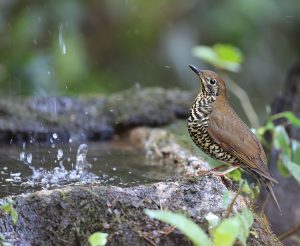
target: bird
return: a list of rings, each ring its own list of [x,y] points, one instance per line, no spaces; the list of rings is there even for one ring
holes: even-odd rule
[[[200,80],[200,91],[195,100],[191,108],[187,122],[188,131],[193,141],[200,149],[211,157],[232,167],[222,173],[223,175],[232,171],[235,169],[240,168],[255,178],[264,185],[271,195],[278,209],[281,213],[281,209],[275,195],[272,187],[277,181],[271,176],[268,168],[266,155],[260,141],[250,129],[240,118],[230,105],[228,100],[225,81],[215,72],[208,70],[201,70],[193,65],[189,65],[192,71],[196,73]]]

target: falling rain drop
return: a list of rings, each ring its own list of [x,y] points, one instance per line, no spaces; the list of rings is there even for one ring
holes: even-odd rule
[[[64,40],[63,33],[64,29],[63,31],[63,25],[62,23],[59,27],[59,45],[61,52],[65,55],[67,52],[66,46]]]

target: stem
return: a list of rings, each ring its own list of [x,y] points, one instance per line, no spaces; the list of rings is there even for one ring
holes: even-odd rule
[[[299,224],[295,226],[294,226],[287,231],[282,234],[278,236],[278,239],[282,241],[283,240],[289,237],[294,234],[298,231],[300,230],[300,224]]]

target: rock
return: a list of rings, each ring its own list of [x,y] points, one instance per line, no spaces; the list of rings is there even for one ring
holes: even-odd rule
[[[138,89],[134,88],[129,90],[113,94],[106,97],[84,97],[80,98],[62,97],[31,97],[24,99],[19,98],[17,99],[4,98],[0,100],[0,140],[5,141],[16,140],[25,141],[31,138],[42,141],[48,140],[53,133],[57,133],[61,141],[70,139],[69,137],[82,140],[106,140],[111,139],[116,132],[118,133],[126,129],[141,125],[150,126],[159,126],[167,124],[173,121],[177,118],[186,118],[193,99],[192,93],[180,90],[167,90],[160,88]]]
[[[234,196],[235,192],[231,185],[227,187],[221,178],[210,175],[195,176],[196,171],[208,169],[208,164],[177,144],[174,137],[169,133],[160,129],[152,130],[145,128],[131,130],[127,137],[139,145],[143,145],[147,150],[150,160],[161,160],[162,165],[172,165],[184,176],[167,181],[132,187],[103,186],[95,183],[87,185],[70,186],[59,189],[35,192],[30,194],[24,194],[11,197],[15,202],[15,207],[19,216],[17,224],[13,225],[8,215],[1,215],[0,232],[5,235],[6,239],[18,245],[87,245],[87,239],[89,235],[96,231],[108,233],[108,245],[192,245],[179,231],[166,224],[149,218],[144,213],[144,208],[155,209],[165,209],[183,213],[192,218],[203,230],[207,231],[207,223],[203,217],[210,212],[222,217],[228,212],[223,207],[223,192],[229,190]],[[282,245],[270,231],[267,223],[256,216],[252,229],[256,233],[252,233],[248,241],[248,245]],[[233,212],[237,212],[244,207],[250,207],[250,201],[239,194],[233,207]],[[0,203],[6,202],[3,198]]]

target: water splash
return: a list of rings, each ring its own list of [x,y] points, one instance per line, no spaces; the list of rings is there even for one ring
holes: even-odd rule
[[[57,154],[57,160],[60,160],[63,156],[63,150],[62,149],[58,149]]]
[[[81,144],[78,148],[77,152],[76,161],[75,169],[79,172],[81,172],[90,168],[91,168],[91,164],[88,162],[86,158],[88,150],[88,146],[85,144]]]
[[[72,164],[71,170],[67,170],[64,165],[64,159],[68,162],[72,161],[69,156],[64,158],[64,154],[63,150],[59,148],[57,151],[56,160],[54,160],[54,163],[58,163],[58,166],[54,167],[52,170],[48,170],[42,167],[37,167],[39,168],[33,166],[33,157],[32,153],[25,154],[27,153],[21,150],[19,159],[31,169],[32,173],[31,177],[30,177],[25,180],[21,178],[21,173],[11,173],[6,181],[19,184],[26,187],[30,186],[33,187],[42,187],[43,189],[47,189],[53,187],[59,187],[66,184],[71,183],[77,182],[86,183],[100,180],[100,177],[88,171],[92,166],[87,160],[88,146],[85,144],[80,144],[77,150],[75,169]],[[53,134],[52,136],[55,140],[58,137]],[[55,147],[56,146],[52,143],[51,148]],[[52,141],[49,142],[53,142],[53,138]]]

